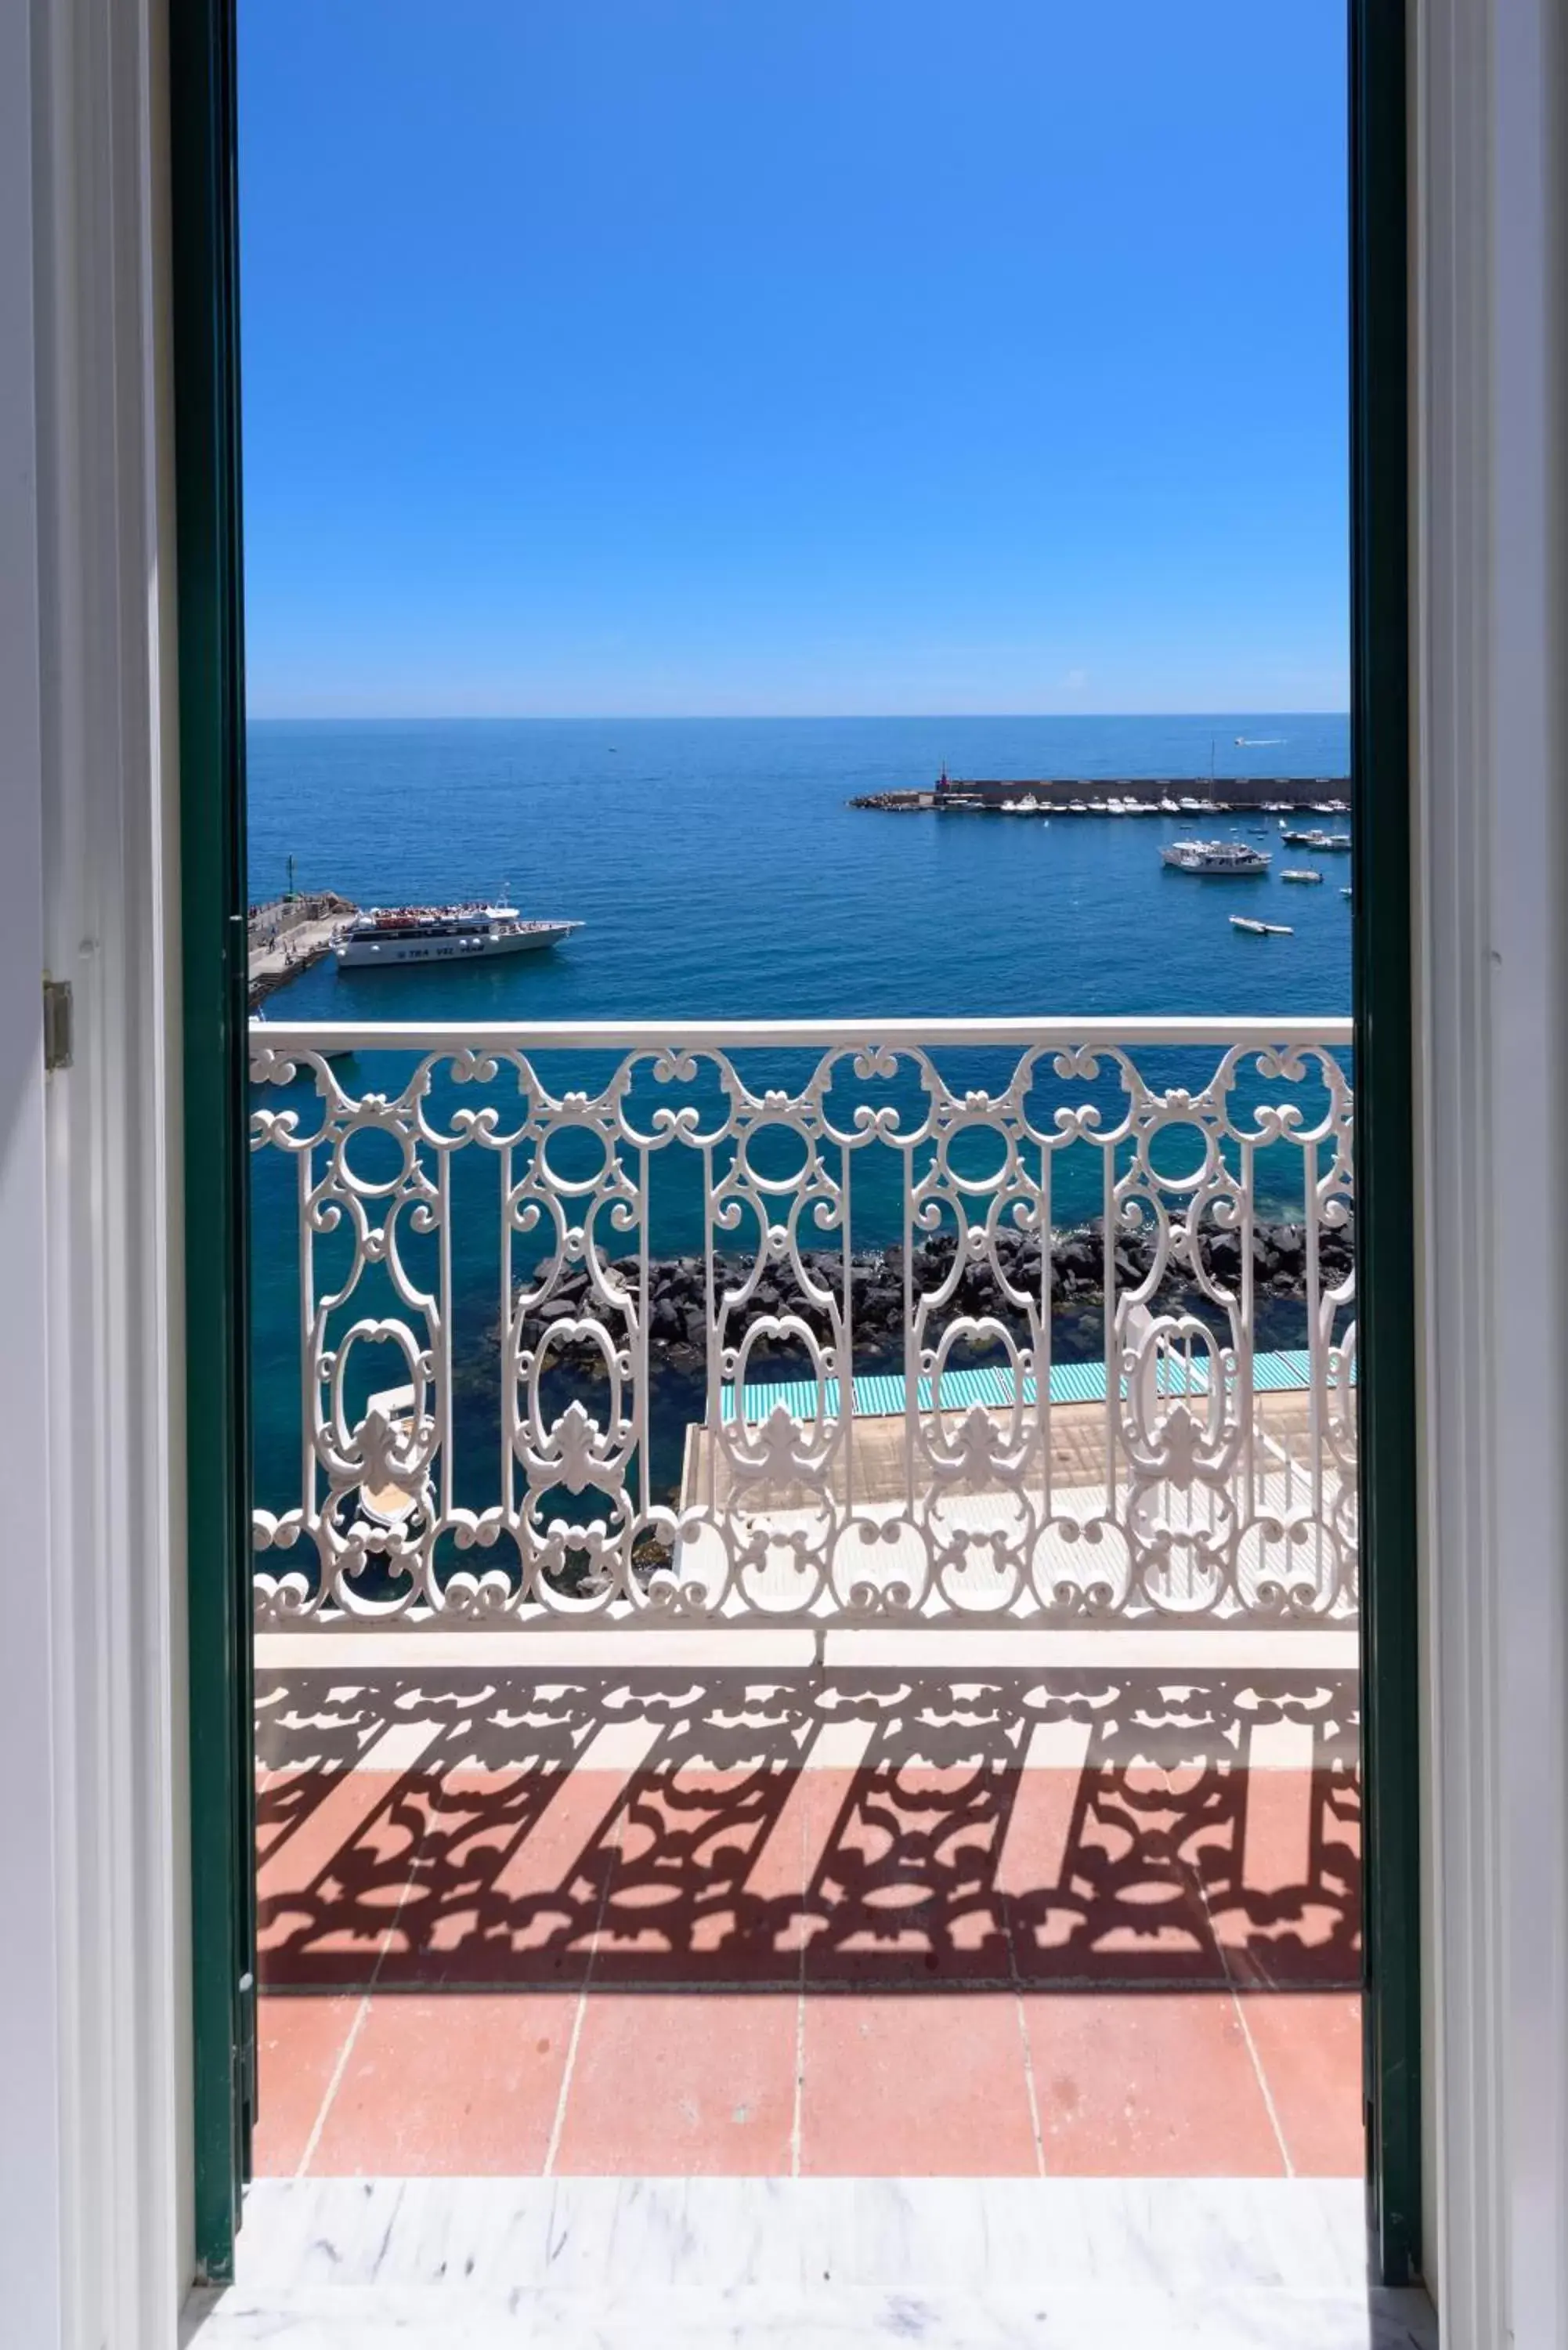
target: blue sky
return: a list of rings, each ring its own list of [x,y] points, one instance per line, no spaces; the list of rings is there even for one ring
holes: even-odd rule
[[[758,714],[1341,709],[1347,701],[1344,9],[1334,0],[240,0],[244,368],[249,692],[257,715]]]

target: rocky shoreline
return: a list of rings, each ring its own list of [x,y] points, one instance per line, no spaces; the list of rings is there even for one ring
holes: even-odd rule
[[[650,1263],[649,1344],[653,1357],[687,1371],[701,1365],[706,1354],[706,1283],[702,1258],[688,1254]],[[853,1333],[857,1357],[894,1358],[902,1354],[904,1311],[904,1252],[898,1247],[854,1253],[851,1258]],[[1081,1320],[1086,1350],[1097,1351],[1105,1300],[1104,1228],[1098,1220],[1054,1237],[1051,1290],[1054,1322]],[[1299,1222],[1258,1222],[1252,1235],[1254,1295],[1261,1306],[1305,1299],[1307,1233]],[[967,1265],[946,1311],[950,1316],[992,1315],[1021,1337],[1023,1318],[1002,1298],[988,1263]],[[826,1315],[804,1302],[786,1268],[769,1268],[755,1289],[748,1320],[786,1313],[799,1317],[820,1341],[829,1337]],[[590,1289],[587,1271],[577,1267],[562,1277],[553,1295],[524,1321],[524,1343],[536,1347],[551,1324],[584,1314]],[[1042,1253],[1038,1236],[1006,1230],[997,1236],[996,1252],[1013,1286],[1038,1292]],[[935,1292],[952,1272],[957,1239],[949,1230],[915,1243],[911,1260],[916,1294]],[[1168,1269],[1152,1301],[1158,1311],[1188,1310],[1212,1320],[1213,1305],[1186,1267]],[[1115,1287],[1118,1295],[1144,1282],[1154,1253],[1149,1234],[1135,1232],[1116,1238],[1114,1253]],[[1326,1288],[1339,1285],[1354,1263],[1354,1219],[1342,1227],[1319,1230],[1319,1278]],[[1205,1232],[1204,1257],[1211,1279],[1231,1289],[1241,1271],[1241,1236],[1218,1228]],[[821,1284],[840,1295],[844,1263],[839,1253],[805,1251],[802,1261]],[[738,1254],[715,1260],[719,1279],[732,1283],[742,1278],[752,1261]],[[579,1338],[551,1349],[567,1360],[597,1352],[591,1340]],[[628,1256],[613,1261],[616,1273],[634,1281],[639,1260]],[[729,1326],[732,1342],[739,1341],[743,1326],[737,1319]]]

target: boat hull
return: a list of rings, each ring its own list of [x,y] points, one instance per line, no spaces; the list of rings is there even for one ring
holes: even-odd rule
[[[553,946],[579,926],[573,921],[542,926],[530,930],[452,937],[400,937],[395,935],[343,941],[336,950],[336,960],[341,968],[386,967],[448,962],[472,962],[540,951]]]
[[[1256,863],[1231,863],[1210,864],[1184,859],[1164,849],[1161,853],[1163,863],[1168,868],[1202,879],[1252,879],[1265,878],[1270,870],[1270,860],[1262,857]]]

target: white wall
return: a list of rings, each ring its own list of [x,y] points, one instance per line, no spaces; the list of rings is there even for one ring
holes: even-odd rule
[[[1552,2350],[1568,2340],[1568,1950],[1564,1938],[1568,1822],[1565,1329],[1568,1160],[1568,810],[1563,690],[1568,663],[1563,452],[1568,420],[1563,344],[1568,279],[1563,194],[1563,26],[1557,0],[1420,0],[1416,16],[1418,196],[1416,213],[1417,894],[1420,941],[1424,1490],[1428,1683],[1428,2239],[1447,2341],[1458,2350]]]
[[[0,2273],[13,2338],[46,2350],[60,2339],[61,2240],[57,2116],[57,1901],[50,1652],[49,1525],[46,1461],[45,1128],[41,1030],[43,947],[43,772],[34,355],[31,26],[26,7],[0,9],[0,1291],[6,1335],[0,1349],[0,1428],[5,1431],[0,1488],[5,1497],[5,1638],[0,1649]]]
[[[169,1184],[176,1132],[167,1013],[178,934],[163,906],[168,775],[161,525],[168,473],[160,406],[151,0],[13,0],[0,10],[0,1252],[4,1633],[0,1669],[0,2338],[22,2350],[166,2350],[173,2337],[182,2262],[178,2080],[182,1972],[175,1801],[183,1737],[173,1679],[179,1403]],[[75,1065],[46,1079],[39,1044],[45,966],[75,992]]]

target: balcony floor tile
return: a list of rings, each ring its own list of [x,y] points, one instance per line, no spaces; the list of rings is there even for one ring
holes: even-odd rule
[[[345,2045],[360,2012],[360,1995],[343,1993],[330,1996],[263,1997],[257,2004],[259,2108],[253,2147],[254,2168],[257,2176],[287,2177],[298,2170],[332,2085]]]
[[[710,1996],[605,1991],[586,2000],[554,2168],[561,2174],[779,2176],[791,2171],[799,2002],[793,1994],[748,1993]]]
[[[402,1669],[314,1673],[274,1687],[259,1787],[260,1983],[261,2105],[255,2161],[262,2174],[538,2174],[906,2177],[934,2175],[1352,2176],[1361,2168],[1358,1860],[1353,1686],[1327,1688],[1312,1661],[1266,1682],[1185,1667],[1172,1695],[1147,1659],[1127,1670],[1128,1700],[1106,1704],[1100,1680],[968,1660],[960,1668],[670,1664],[501,1676],[471,1667],[412,1683]]]
[[[1022,1999],[1047,2172],[1095,2177],[1278,2176],[1288,2168],[1233,1997],[1230,1992],[1031,1992]]]
[[[567,1993],[515,1991],[462,1995],[382,1993],[369,2001],[327,2113],[308,2170],[315,2176],[535,2175],[544,2168],[567,2058],[576,2001]]]
[[[1244,1998],[1241,2009],[1264,2079],[1293,2172],[1298,2176],[1334,2177],[1360,2173],[1365,2168],[1365,2141],[1362,2115],[1363,2067],[1361,1999],[1355,1993],[1308,1992],[1257,1992]]]
[[[1012,1992],[969,1991],[959,1993],[852,1992],[810,1998],[804,2002],[800,2167],[803,2173],[842,2177],[1038,2176],[1040,2152],[1029,2094],[1017,1999]]]

